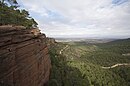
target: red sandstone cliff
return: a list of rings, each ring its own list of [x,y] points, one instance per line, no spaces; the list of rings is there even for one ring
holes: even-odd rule
[[[47,45],[46,44],[46,37],[43,33],[42,35],[38,30],[31,29],[27,29],[23,27],[18,27],[4,26],[0,26],[0,86],[43,86],[45,85],[49,78],[50,70],[51,66],[51,62],[49,58]]]

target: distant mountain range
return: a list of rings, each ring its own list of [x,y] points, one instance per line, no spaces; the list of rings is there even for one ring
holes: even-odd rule
[[[59,42],[80,42],[93,43],[105,43],[116,40],[118,39],[92,39],[78,38],[56,38],[56,41]]]
[[[93,39],[81,38],[56,38],[54,39],[58,42],[80,42],[93,43],[105,43],[115,41],[119,41],[126,40],[130,40],[130,38],[126,39],[113,39],[115,38],[104,39],[106,38],[102,39],[97,38]]]

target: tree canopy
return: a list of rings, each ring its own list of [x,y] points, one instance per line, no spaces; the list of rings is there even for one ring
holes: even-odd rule
[[[18,9],[19,6],[17,1],[15,0],[0,0],[0,25],[21,25],[26,27],[29,28],[33,27],[37,27],[38,24],[37,23],[33,18],[28,15],[30,15],[28,11],[24,9]]]

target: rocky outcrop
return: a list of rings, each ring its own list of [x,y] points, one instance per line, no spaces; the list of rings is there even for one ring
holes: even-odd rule
[[[54,38],[49,38],[47,37],[46,39],[47,45],[49,48],[52,44],[52,46],[56,44],[56,42]]]
[[[33,29],[26,29],[25,27],[19,26],[11,27],[13,26],[0,26],[0,86],[44,86],[49,79],[50,70],[51,66],[51,62],[49,58],[48,52],[48,48],[46,42],[46,37],[45,35],[40,33],[39,30]]]

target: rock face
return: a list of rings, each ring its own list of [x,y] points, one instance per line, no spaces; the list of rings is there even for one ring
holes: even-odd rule
[[[46,40],[48,48],[50,48],[51,45],[55,45],[56,42],[54,38],[48,38],[47,36]]]
[[[42,34],[36,30],[36,35],[34,29],[27,29],[23,27],[17,26],[18,27],[4,26],[0,26],[0,86],[45,86],[45,85],[49,79],[50,70],[51,66],[51,62],[49,58],[48,52],[48,48],[46,42],[46,36],[43,34]]]

